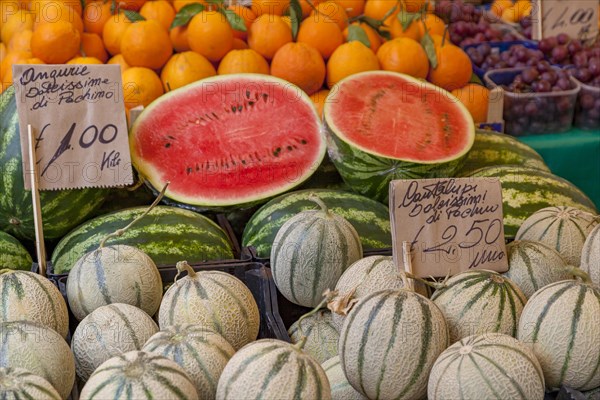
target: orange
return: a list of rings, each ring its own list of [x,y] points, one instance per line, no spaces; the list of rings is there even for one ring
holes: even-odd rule
[[[406,30],[404,30],[402,25],[397,16],[393,16],[386,19],[385,25],[389,27],[389,30],[392,37],[393,38],[407,37],[415,40],[420,41],[421,37],[419,26],[422,23],[419,21],[414,21],[410,24]]]
[[[383,70],[392,71],[406,74],[421,79],[425,79],[429,71],[429,61],[426,53],[421,44],[410,38],[397,38],[382,44],[377,53],[377,57]]]
[[[319,4],[316,10],[312,12],[308,18],[318,19],[323,18],[327,22],[335,22],[342,32],[348,24],[348,16],[346,12],[342,6],[338,4],[334,1],[326,1]]]
[[[144,4],[145,4],[147,0],[119,0],[121,1],[117,1],[119,8],[120,9],[139,11]]]
[[[515,3],[514,7],[517,21],[519,21],[524,18],[530,16],[533,8],[532,4],[530,0],[519,0]]]
[[[305,43],[287,43],[277,51],[271,63],[271,75],[281,78],[298,86],[309,95],[319,90],[323,85],[326,73],[326,66],[320,53],[313,47]]]
[[[105,49],[102,40],[100,36],[94,33],[83,33],[81,37],[81,52],[84,56],[96,58],[104,63],[108,60],[108,54]]]
[[[8,44],[7,49],[9,51],[21,50],[26,51],[31,51],[31,38],[33,34],[32,30],[26,30],[20,31],[15,33]]]
[[[155,20],[137,21],[130,25],[125,31],[120,44],[121,53],[128,64],[134,67],[144,67],[152,69],[159,69],[168,61],[172,54],[172,47],[168,32]]]
[[[327,86],[330,88],[341,80],[351,75],[361,72],[376,70],[380,68],[377,57],[373,51],[358,41],[351,41],[343,44],[336,49],[330,58],[327,64]]]
[[[84,29],[83,21],[81,17],[81,14],[71,8],[62,2],[53,0],[41,0],[40,3],[41,11],[36,14],[36,19],[34,22],[34,31],[39,26],[46,23],[54,23],[58,21],[64,21],[72,23],[75,28],[81,33],[83,33]]]
[[[250,47],[248,45],[245,41],[238,38],[234,38],[232,50],[247,49]]]
[[[3,16],[7,19],[2,21],[0,33],[0,41],[4,43],[5,45],[9,43],[13,35],[17,32],[25,30],[33,30],[34,20],[34,14],[31,13],[25,10],[19,10],[12,14],[7,16]]]
[[[269,74],[269,65],[265,58],[253,49],[244,49],[240,50],[232,50],[222,59],[218,67],[218,75],[240,73],[250,73]]]
[[[346,13],[349,18],[353,18],[358,16],[362,14],[365,8],[365,0],[333,0],[338,4],[344,9]]]
[[[140,9],[140,14],[147,20],[155,20],[160,23],[160,25],[164,27],[165,30],[169,30],[172,23],[175,17],[175,10],[169,2],[165,0],[154,0],[146,2]]]
[[[216,71],[212,64],[204,57],[199,54],[192,51],[174,54],[165,65],[162,70],[160,77],[165,91],[173,90],[204,78],[216,75]]]
[[[242,31],[234,30],[234,37],[244,40],[246,40],[247,36],[247,32],[249,31],[251,24],[255,21],[257,17],[251,9],[240,5],[232,5],[227,8],[233,11],[244,20],[244,23],[246,27],[246,32]]]
[[[98,64],[100,65],[104,63],[98,59],[94,57],[75,57],[67,62],[66,64]]]
[[[208,3],[206,1],[200,0],[176,0],[172,1],[173,6],[176,12],[179,12],[184,6],[195,3],[199,3],[205,6],[206,7],[208,7]]]
[[[475,84],[469,84],[464,87],[459,89],[453,90],[452,94],[460,100],[470,112],[475,123],[483,123],[487,122],[488,109],[490,93],[489,89],[488,89],[483,86]]]
[[[400,10],[398,1],[388,0],[367,0],[365,4],[364,11],[365,16],[373,18],[377,20],[382,20],[389,11],[395,7],[396,7],[392,15],[394,16],[398,14]]]
[[[79,31],[70,23],[66,21],[61,20],[51,23],[46,23],[39,25],[33,33],[31,40],[31,48],[33,56],[38,58],[49,64],[62,64],[74,57],[80,51],[81,37]]]
[[[272,59],[278,49],[287,43],[292,42],[292,33],[291,29],[280,16],[269,14],[264,14],[259,16],[251,26],[248,35],[248,46],[256,51],[268,60]]]
[[[495,0],[490,7],[490,11],[494,14],[499,17],[501,17],[505,9],[513,6],[513,4],[512,0]]]
[[[317,49],[320,52],[324,59],[328,59],[338,46],[339,47],[344,41],[344,37],[337,24],[333,24],[322,19],[306,18],[300,25],[297,37],[297,42],[301,42],[306,43]]]
[[[127,69],[131,67],[126,63],[122,55],[123,54],[119,54],[114,56],[106,62],[108,63],[106,64],[117,64],[121,66],[121,72],[125,71]]]
[[[190,50],[188,39],[188,33],[187,26],[178,26],[180,27],[172,28],[169,32],[169,34],[172,46],[176,52],[181,52]]]
[[[436,46],[436,52],[438,65],[436,69],[430,68],[428,80],[434,84],[448,91],[458,89],[464,86],[470,81],[472,74],[472,66],[469,56],[459,47],[446,42],[444,46]]]
[[[122,72],[123,91],[125,106],[128,109],[141,105],[145,107],[157,98],[164,94],[163,85],[157,74],[151,69],[140,67],[131,67]]]
[[[291,30],[292,28],[291,17],[289,16],[283,16],[281,17],[282,19]]]
[[[64,17],[69,17],[74,14],[81,16],[83,8],[81,2],[78,0],[31,0],[29,4],[28,9],[42,19],[48,19],[51,21],[58,16],[59,19],[64,19],[72,23],[72,21]],[[65,12],[65,8],[67,10],[66,15],[59,15],[58,11]]]
[[[406,11],[414,13],[418,12],[422,10],[427,0],[403,0],[404,8]]]
[[[96,1],[87,4],[83,12],[83,24],[86,32],[102,35],[104,25],[111,16],[111,1],[102,2],[100,1]]]
[[[284,14],[284,12],[288,10],[289,6],[289,0],[252,0],[251,8],[254,13],[257,17],[266,14],[276,15],[280,16]]]
[[[121,12],[112,16],[104,24],[102,37],[106,50],[112,55],[120,54],[120,47],[121,39],[127,29],[131,24],[131,21]]]
[[[319,115],[322,119],[323,110],[325,103],[325,101],[330,92],[331,91],[327,89],[323,89],[319,91],[310,95],[311,100],[312,100],[316,107]]]
[[[371,27],[367,24],[363,22],[354,22],[350,25],[358,26],[361,27],[367,36],[369,40],[371,50],[376,53],[381,45],[381,38],[377,32]],[[348,32],[349,28],[346,28],[343,32],[344,38],[347,42],[348,38]]]
[[[418,21],[417,24],[419,31],[420,37],[423,37],[425,34],[425,26],[430,35],[438,35],[442,36],[446,30],[446,26],[443,20],[434,14],[426,14],[423,19]]]
[[[305,18],[315,9],[312,7],[317,7],[323,0],[311,0],[312,6],[309,3],[310,0],[299,0],[299,4],[300,4],[302,10],[302,14],[303,18]]]
[[[515,7],[509,7],[504,9],[501,16],[502,20],[503,20],[510,23],[515,23],[519,21],[519,16]]]
[[[204,56],[211,61],[219,61],[233,46],[233,31],[224,15],[216,11],[202,11],[193,17],[188,26],[188,42],[191,49]]]
[[[33,57],[31,58],[26,59],[24,63],[27,64],[45,64],[42,60],[38,58]]]
[[[7,52],[7,48],[5,44],[0,42],[0,60],[4,60],[5,57]]]
[[[22,51],[15,51],[11,52],[8,52],[2,60],[0,66],[0,77],[3,78],[9,74],[10,74],[11,78],[9,81],[12,82],[12,65],[22,63],[33,56],[30,52]],[[5,81],[3,82],[7,82],[9,80]]]

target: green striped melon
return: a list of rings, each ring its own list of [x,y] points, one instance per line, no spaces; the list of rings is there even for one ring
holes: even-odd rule
[[[600,225],[597,225],[590,233],[587,238],[582,251],[581,260],[581,269],[585,271],[590,277],[593,282],[600,287]]]
[[[370,256],[359,260],[351,265],[342,275],[336,284],[335,289],[338,293],[338,298],[346,296],[353,292],[350,301],[354,300],[357,301],[375,292],[383,290],[393,290],[402,289],[404,285],[398,266],[394,262],[392,256]],[[332,313],[333,323],[339,332],[346,316],[339,313]]]
[[[156,313],[160,305],[163,289],[161,276],[156,266],[150,257],[140,250],[134,247],[123,245],[116,245],[103,247],[88,253],[75,264],[67,279],[67,294],[70,308],[76,318],[80,321],[99,307],[114,303],[130,304],[141,309],[151,316]]]
[[[515,237],[517,231],[524,221],[535,212],[546,207],[559,206],[572,206],[587,212],[596,213],[595,205],[583,192],[568,181],[555,175],[541,170],[519,166],[504,165],[504,166],[482,168],[468,175],[474,177],[491,177],[500,179],[502,190],[505,236],[510,238]]]
[[[80,400],[105,400],[112,399],[133,400],[144,399],[151,400],[155,399],[166,400],[200,400],[188,375],[173,361],[160,355],[139,351],[131,351],[119,354],[100,365],[84,386],[80,394]]]
[[[0,96],[0,172],[0,215],[0,230],[10,234],[20,239],[35,240],[34,218],[31,191],[25,190],[18,117],[16,105],[16,99],[14,87],[10,86]],[[56,190],[40,191],[40,200],[44,234],[45,239],[58,239],[87,218],[101,205],[108,193],[106,189],[87,188],[74,190]]]
[[[157,333],[150,338],[143,347],[142,351],[161,355],[176,362],[188,375],[197,390],[199,399],[210,400],[215,398],[218,382],[221,374],[227,363],[235,353],[234,348],[220,335],[207,329],[203,325],[185,324],[169,327]]]
[[[163,330],[170,326],[188,323],[195,324],[200,324],[221,335],[237,350],[256,339],[259,331],[260,319],[258,307],[250,290],[237,278],[230,274],[218,271],[204,271],[196,272],[185,262],[180,262],[177,266],[179,270],[186,270],[188,275],[176,281],[166,292],[161,303],[158,315],[159,326]]]
[[[567,269],[567,265],[559,253],[554,249],[542,243],[524,240],[516,240],[506,245],[509,267],[509,271],[503,274],[520,288],[526,298],[530,298],[536,291],[549,284],[555,282],[570,279],[573,277]]]
[[[367,400],[364,396],[353,388],[349,383],[343,371],[339,356],[337,355],[322,363],[322,366],[326,374],[330,384],[331,390],[331,396],[332,400]]]
[[[320,364],[311,356],[296,346],[276,339],[262,339],[248,345],[237,352],[226,366],[219,380],[216,399],[223,400],[257,399],[266,400],[317,399],[326,400],[331,399],[331,391],[327,377]]]
[[[242,236],[242,246],[255,246],[258,257],[268,258],[276,235],[283,224],[300,212],[308,210],[314,210],[317,206],[307,198],[312,193],[316,194],[329,208],[332,212],[348,220],[359,234],[364,250],[373,249],[391,248],[391,228],[389,216],[389,209],[385,205],[358,194],[337,190],[314,189],[297,191],[282,195],[271,200],[257,211],[247,223]]]
[[[311,355],[316,360],[321,363],[338,354],[338,344],[339,334],[332,321],[332,313],[327,310],[320,310],[312,316],[297,321],[289,328],[288,333],[293,344],[296,344],[306,338],[306,342],[303,347],[303,350]]]
[[[25,320],[37,323],[53,330],[63,337],[67,337],[69,325],[67,306],[62,295],[55,285],[43,276],[35,273],[24,271],[0,270],[0,322]]]
[[[20,368],[6,368],[0,367],[0,399],[7,400],[36,399],[34,400],[62,400],[59,394],[47,380],[39,376],[33,374],[27,370]]]
[[[325,204],[317,196],[308,197],[313,200],[320,206],[322,210],[315,210],[303,211],[286,222],[278,232],[271,250],[271,269],[276,286],[285,298],[296,304],[307,307],[315,307],[321,302],[323,294],[327,289],[332,289],[346,268],[362,257],[362,247],[358,234],[352,225],[342,217],[330,211]]]
[[[127,351],[140,350],[148,339],[158,331],[157,325],[145,312],[138,308],[127,304],[115,303],[97,308],[82,320],[77,327],[73,335],[71,345],[75,359],[77,375],[83,380],[87,380],[97,367],[110,358]]]
[[[217,225],[206,217],[192,211],[166,206],[157,206],[144,218],[137,222],[122,235],[108,240],[107,245],[121,244],[136,247],[148,255],[158,265],[173,265],[185,258],[193,263],[211,260],[233,259],[233,252],[230,242],[225,232]],[[98,248],[101,241],[108,235],[124,227],[146,211],[148,207],[135,207],[97,217],[81,225],[62,238],[51,255],[55,273],[68,273],[75,263],[86,254]]]
[[[33,262],[31,256],[25,247],[15,238],[7,233],[0,231],[0,269],[30,270]]]
[[[600,290],[591,284],[573,280],[553,283],[541,289],[532,296],[524,309],[519,322],[518,339],[525,343],[533,350],[543,369],[547,388],[556,389],[564,385],[577,390],[589,390],[600,386]]]
[[[426,394],[428,376],[435,361],[441,352],[447,348],[449,339],[447,325],[442,313],[436,305],[424,296],[405,290],[386,290],[374,293],[362,299],[350,312],[344,323],[340,334],[339,353],[344,373],[352,387],[370,399],[422,399]]]
[[[530,146],[510,135],[490,131],[478,130],[475,136],[475,140],[473,146],[469,152],[461,169],[457,172],[456,176],[464,176],[480,168],[502,165],[518,165],[542,170],[547,172],[551,172],[541,156]]]
[[[557,250],[569,265],[580,266],[583,246],[588,235],[594,227],[598,225],[598,221],[593,214],[581,210],[574,207],[558,206],[554,207],[548,207],[537,211],[525,220],[519,229],[516,236],[516,240],[528,240],[541,242]]]
[[[39,324],[27,321],[0,322],[0,367],[17,368],[22,368],[47,380],[59,394],[63,400],[69,396],[75,382],[75,362],[66,340],[53,330]]]
[[[450,342],[453,343],[465,337],[487,333],[503,333],[514,337],[517,333],[517,328],[520,316],[527,299],[518,287],[509,279],[493,271],[479,269],[462,272],[450,278],[442,288],[435,291],[431,298],[441,310],[448,323],[450,331]]]
[[[457,399],[506,399],[543,400],[545,394],[544,377],[542,369],[533,352],[524,344],[510,336],[497,333],[491,333],[479,336],[473,335],[462,339],[445,350],[436,361],[430,375],[428,385],[428,400]]]

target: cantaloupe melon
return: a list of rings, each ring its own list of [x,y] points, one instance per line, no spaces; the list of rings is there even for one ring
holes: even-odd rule
[[[67,306],[59,290],[46,278],[42,275],[26,271],[8,270],[0,270],[0,322],[26,320],[40,324],[54,330],[65,338],[68,333],[68,313]]]
[[[83,380],[87,380],[97,367],[107,360],[121,353],[141,349],[147,340],[158,331],[158,326],[145,312],[138,308],[127,304],[116,303],[97,308],[80,322],[73,335],[71,346],[75,358],[77,375]]]
[[[519,229],[516,235],[516,240],[528,240],[541,242],[557,250],[568,264],[576,267],[580,267],[582,249],[587,236],[598,223],[598,219],[592,214],[573,207],[560,206],[558,207],[550,207],[544,208],[536,212],[526,219]]]
[[[59,394],[62,399],[66,399],[69,395],[75,382],[75,361],[67,343],[56,331],[36,323],[25,321],[16,321],[12,322],[5,322],[0,324],[0,367],[22,368],[47,380]]]
[[[0,367],[0,399],[5,400],[19,400],[23,399],[46,400],[60,400],[61,398],[59,394],[47,380],[31,373],[27,370],[20,368],[6,368]]]
[[[339,357],[337,355],[321,364],[330,383],[332,400],[368,400],[364,396],[353,388],[349,383],[344,374]]]
[[[338,354],[338,346],[339,334],[332,321],[332,313],[327,310],[320,310],[314,314],[301,320],[297,321],[289,328],[288,333],[293,344],[300,342],[306,336],[306,341],[302,349],[310,354],[320,363],[321,363]]]
[[[454,399],[510,399],[543,400],[545,394],[544,377],[542,369],[533,352],[524,344],[512,337],[504,334],[490,333],[486,334],[470,336],[462,339],[445,350],[436,361],[429,377],[427,398],[431,400]]]
[[[174,361],[187,373],[195,387],[200,399],[211,400],[215,398],[218,382],[221,374],[227,363],[235,353],[234,348],[220,335],[207,329],[201,325],[186,324],[169,327],[155,334],[147,341],[142,350],[147,352],[161,355]]]
[[[581,262],[581,269],[585,271],[590,277],[593,282],[600,287],[600,224],[590,232],[587,238],[582,251]]]
[[[151,316],[155,314],[159,307],[162,294],[162,282],[158,269],[150,257],[135,247],[123,245],[116,245],[103,247],[88,253],[76,262],[69,275],[67,282],[67,294],[70,308],[76,318],[81,320],[99,307],[114,303],[130,304],[141,309]]]
[[[128,399],[193,400],[199,399],[193,384],[187,374],[175,362],[160,355],[138,351],[130,351],[111,358],[100,365],[84,386],[80,394],[80,400]]]

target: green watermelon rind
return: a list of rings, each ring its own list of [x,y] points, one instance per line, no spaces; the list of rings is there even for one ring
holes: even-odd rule
[[[202,215],[190,211],[168,206],[157,206],[147,215],[126,231],[122,236],[108,240],[105,245],[125,244],[136,247],[148,254],[158,266],[171,265],[184,260],[190,263],[196,263],[208,261],[233,259],[233,252],[229,239],[224,231],[214,222]],[[134,207],[97,217],[81,225],[69,233],[57,244],[51,259],[55,274],[68,273],[79,258],[98,247],[102,239],[107,235],[125,226],[145,211],[148,207]]]
[[[0,270],[7,268],[15,270],[24,270],[28,271],[31,270],[33,261],[31,256],[25,247],[15,238],[7,233],[0,231]]]
[[[494,167],[486,167],[475,171],[468,175],[469,177],[490,178],[499,178],[502,187],[505,238],[514,238],[521,224],[533,213],[543,208],[555,206],[571,206],[597,215],[597,210],[591,199],[582,191],[566,179],[542,170],[515,165],[506,165]]]
[[[359,234],[364,250],[392,248],[391,227],[388,207],[378,202],[357,194],[338,190],[316,189],[307,189],[288,193],[275,198],[260,208],[247,223],[242,236],[242,246],[255,246],[258,257],[263,258],[269,258],[271,251],[271,247],[278,231],[284,223],[301,211],[312,210],[318,207],[307,198],[310,193],[314,193],[330,207],[331,211],[345,218],[352,224]]]

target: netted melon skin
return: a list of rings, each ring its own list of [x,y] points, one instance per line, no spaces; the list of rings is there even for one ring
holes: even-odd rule
[[[0,368],[0,398],[4,400],[18,400],[22,399],[49,400],[60,400],[61,398],[59,394],[46,379],[33,374],[22,368]]]
[[[322,366],[325,371],[331,387],[331,392],[332,400],[368,400],[364,396],[353,388],[349,383],[344,374],[340,361],[339,356],[336,356],[322,363]]]
[[[302,340],[303,336],[307,337],[303,350],[310,354],[320,363],[322,363],[338,354],[338,346],[339,334],[332,321],[332,313],[327,310],[321,310],[315,314],[300,321],[296,321],[288,330],[291,341],[295,344]]]
[[[581,269],[588,273],[592,281],[600,288],[600,224],[590,232],[587,238],[582,251],[581,262]]]

